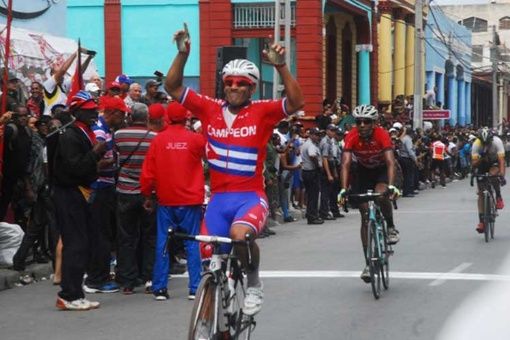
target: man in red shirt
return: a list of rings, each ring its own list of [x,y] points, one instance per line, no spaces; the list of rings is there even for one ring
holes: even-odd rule
[[[401,194],[394,184],[396,171],[391,139],[388,132],[375,124],[379,114],[377,109],[371,105],[360,105],[354,109],[353,116],[356,122],[356,127],[351,130],[345,139],[342,162],[341,184],[342,188],[339,195],[340,200],[344,199],[349,188],[349,179],[353,153],[357,160],[357,169],[351,189],[353,193],[366,193],[368,189],[380,193],[391,192],[393,196]],[[362,217],[361,232],[361,238],[365,257],[366,265],[361,275],[361,279],[367,283],[371,280],[368,267],[367,250],[368,203],[364,202],[358,205]],[[389,243],[394,244],[398,242],[399,238],[393,222],[392,207],[389,199],[385,198],[378,201],[388,226]]]
[[[202,159],[205,155],[205,141],[203,135],[192,132],[184,128],[189,114],[186,109],[176,102],[172,102],[167,108],[169,125],[154,138],[144,161],[140,181],[142,193],[146,199],[144,204],[147,210],[152,210],[152,194],[155,189],[158,204],[157,215],[156,255],[153,273],[152,289],[156,300],[167,300],[169,296],[167,290],[169,266],[169,255],[164,249],[168,234],[168,228],[173,227],[193,236],[199,233],[204,195],[204,179],[202,163]],[[200,280],[201,264],[198,242],[185,241],[189,278],[189,298],[193,299]]]
[[[200,119],[207,142],[207,158],[210,172],[212,197],[207,209],[201,233],[230,237],[235,240],[245,240],[248,233],[254,240],[264,225],[268,214],[268,205],[264,190],[263,170],[267,144],[272,135],[274,127],[280,120],[302,108],[304,102],[301,90],[285,63],[285,49],[274,43],[264,54],[280,75],[284,84],[286,97],[279,100],[252,101],[251,97],[255,93],[260,77],[260,71],[254,63],[244,59],[235,59],[228,62],[222,70],[225,100],[211,98],[197,94],[191,89],[183,86],[183,73],[190,49],[189,35],[186,29],[177,32],[174,36],[179,51],[168,72],[165,84],[167,92]],[[263,286],[259,276],[259,249],[255,242],[250,242],[250,258],[246,247],[236,246],[235,251],[247,273],[247,287],[243,310],[245,315],[254,315],[260,311],[263,301]]]

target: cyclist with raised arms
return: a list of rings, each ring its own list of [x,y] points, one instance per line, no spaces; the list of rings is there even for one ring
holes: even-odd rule
[[[496,193],[496,209],[504,209],[504,202],[501,195],[500,185],[506,185],[505,174],[505,152],[503,143],[500,138],[494,135],[489,128],[485,127],[479,131],[478,138],[474,141],[471,152],[471,166],[480,174],[488,173],[489,175],[498,176],[499,174],[499,179],[490,179]],[[482,182],[477,181],[478,191],[478,201],[479,223],[476,229],[477,233],[484,233],[485,227],[483,220],[483,198],[481,194],[484,190]]]
[[[342,159],[341,184],[341,190],[339,194],[339,200],[343,203],[349,189],[351,193],[359,194],[366,193],[368,189],[378,193],[389,193],[394,199],[401,194],[395,185],[396,167],[391,139],[387,130],[375,125],[379,115],[377,109],[371,105],[360,105],[353,110],[356,126],[346,135]],[[388,242],[393,245],[399,241],[399,234],[394,225],[392,207],[389,197],[384,196],[377,200],[388,226]],[[361,215],[361,238],[366,265],[361,274],[361,279],[368,284],[370,280],[368,261],[366,257],[367,244],[368,212],[368,203],[364,202],[358,205]],[[353,176],[353,183],[349,186],[350,173],[353,156],[357,159],[357,169]]]
[[[260,79],[260,73],[256,65],[245,59],[236,59],[228,62],[222,71],[225,99],[214,99],[198,94],[193,90],[183,86],[183,72],[190,50],[190,38],[185,24],[184,30],[177,31],[174,36],[179,51],[168,72],[165,83],[165,88],[169,94],[200,119],[207,140],[206,153],[209,165],[212,195],[207,209],[200,234],[224,236],[237,240],[245,240],[247,233],[253,239],[261,232],[268,214],[268,205],[264,190],[263,170],[267,144],[272,135],[276,123],[302,108],[304,104],[302,92],[285,63],[285,49],[276,43],[263,52],[279,73],[285,87],[286,99],[253,101],[251,97],[255,92]],[[235,249],[247,274],[247,290],[243,310],[246,315],[254,315],[260,311],[263,300],[263,286],[258,274],[259,260],[259,249],[255,242],[250,243],[251,262],[248,258],[248,250],[241,245]]]

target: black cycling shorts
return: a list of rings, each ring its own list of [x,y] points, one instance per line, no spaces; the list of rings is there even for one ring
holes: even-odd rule
[[[353,182],[351,188],[351,192],[357,194],[365,193],[369,190],[375,190],[376,185],[379,183],[384,183],[388,184],[387,167],[385,166],[380,167],[372,169],[366,168],[362,166],[358,165],[353,177]]]

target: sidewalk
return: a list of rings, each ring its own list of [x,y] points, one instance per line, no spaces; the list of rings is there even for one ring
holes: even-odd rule
[[[2,268],[0,270],[0,291],[12,288],[20,284],[20,276],[24,275],[28,275],[32,277],[35,281],[39,281],[43,278],[49,279],[50,275],[54,272],[50,263],[46,264],[35,264],[27,265],[26,269],[23,273],[16,271],[8,269]]]

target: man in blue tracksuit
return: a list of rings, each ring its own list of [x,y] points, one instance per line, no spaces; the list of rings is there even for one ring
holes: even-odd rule
[[[204,198],[204,181],[202,159],[205,155],[205,140],[202,134],[195,133],[186,129],[187,110],[175,101],[167,106],[169,126],[155,137],[152,142],[144,162],[140,181],[142,194],[146,197],[145,208],[152,209],[151,195],[154,188],[158,202],[157,215],[157,228],[155,261],[153,275],[152,289],[156,300],[167,300],[169,296],[167,290],[169,266],[169,255],[164,249],[168,235],[167,231],[169,227],[174,227],[178,231],[197,236],[200,230],[200,223],[202,215],[202,206]],[[193,300],[200,280],[201,262],[198,242],[186,240],[185,244],[189,277],[189,298]]]

